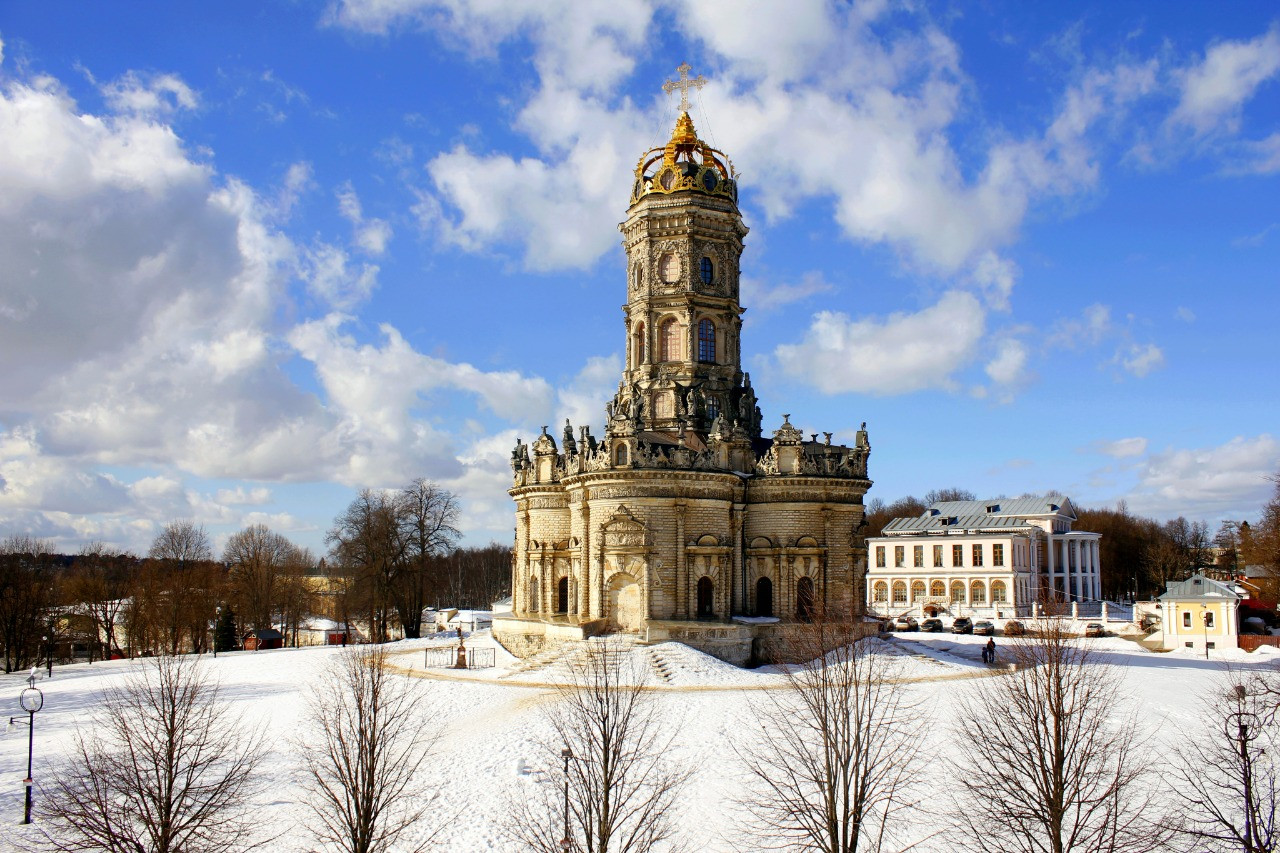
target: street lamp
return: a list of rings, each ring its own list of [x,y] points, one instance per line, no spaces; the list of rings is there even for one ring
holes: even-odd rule
[[[37,666],[33,666],[28,681],[29,687],[23,689],[20,698],[20,706],[29,716],[28,722],[29,732],[28,766],[27,775],[24,781],[25,791],[25,799],[24,824],[31,824],[33,775],[32,770],[34,715],[43,707],[43,693],[35,687]],[[9,726],[22,722],[18,717],[9,717]]]
[[[1202,612],[1202,620],[1204,631],[1205,656],[1207,661],[1209,658],[1208,633],[1208,628],[1211,617],[1207,604],[1201,604]]]
[[[563,835],[560,844],[562,850],[567,851],[571,848],[571,840],[569,826],[569,762],[573,757],[571,749],[567,746],[561,751],[564,764],[564,779],[563,788],[564,792],[563,807]]]
[[[222,610],[222,606],[220,604],[216,606],[216,617],[213,635],[213,649],[214,659],[216,660],[217,655],[218,633],[220,626],[220,618]]]

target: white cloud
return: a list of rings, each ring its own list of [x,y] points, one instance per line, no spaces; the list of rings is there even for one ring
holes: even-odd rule
[[[1176,309],[1175,314],[1176,318],[1187,323],[1194,323],[1196,319],[1195,313],[1190,309],[1184,306],[1180,306]]]
[[[348,310],[365,301],[377,286],[377,277],[380,269],[375,263],[353,263],[345,250],[331,244],[321,242],[303,252],[301,258],[301,274],[312,296],[326,305],[339,310]]]
[[[923,14],[895,14],[894,27],[875,30],[888,4],[754,4],[676,3],[674,19],[690,39],[703,44],[717,73],[698,97],[714,120],[702,133],[731,154],[744,175],[745,200],[777,220],[806,202],[832,203],[838,224],[852,240],[891,245],[910,265],[949,275],[967,271],[994,307],[1004,310],[1017,269],[994,253],[1014,240],[1031,203],[1088,190],[1098,178],[1088,137],[1155,86],[1155,62],[1091,70],[1066,92],[1059,112],[1041,134],[1014,140],[996,133],[974,168],[967,168],[949,140],[967,86],[956,45]],[[522,35],[531,39],[538,84],[514,123],[537,147],[536,157],[480,152],[463,143],[429,161],[432,191],[420,191],[419,216],[423,229],[470,252],[516,244],[528,269],[588,268],[616,244],[614,224],[636,153],[660,142],[673,119],[670,103],[657,96],[636,102],[607,97],[646,46],[652,8],[634,1],[568,9],[563,1],[534,4],[464,4],[450,0],[346,0],[330,7],[330,23],[380,33],[394,26],[421,27],[462,45],[474,56],[491,56],[502,41]]]
[[[994,310],[1009,311],[1009,299],[1019,273],[1017,265],[1009,260],[1000,258],[995,252],[988,251],[981,255],[974,266],[973,277],[980,287],[988,306]]]
[[[198,105],[198,99],[194,91],[175,74],[161,74],[143,75],[130,70],[116,80],[102,87],[102,93],[111,109],[118,113],[131,113],[141,115],[163,115],[182,109],[195,109]]]
[[[1009,338],[1001,341],[997,349],[997,354],[985,367],[985,372],[992,381],[1001,386],[1012,386],[1024,380],[1028,353],[1026,345],[1017,339]]]
[[[1218,446],[1194,449],[1169,449],[1149,455],[1140,468],[1140,482],[1126,498],[1134,512],[1168,518],[1181,515],[1191,518],[1254,517],[1274,486],[1266,478],[1280,467],[1280,442],[1267,433],[1252,438],[1240,436]]]
[[[1280,72],[1280,26],[1273,26],[1269,31],[1249,41],[1225,41],[1215,44],[1208,49],[1202,62],[1187,68],[1179,74],[1181,99],[1171,116],[1172,123],[1191,126],[1199,136],[1220,129],[1233,133],[1238,129],[1242,105],[1253,96],[1259,87]]]
[[[569,384],[557,391],[558,412],[560,416],[567,419],[574,427],[591,426],[594,433],[603,424],[605,403],[612,397],[623,368],[622,359],[616,354],[591,357]]]
[[[1270,175],[1280,171],[1280,132],[1276,132],[1260,140],[1243,143],[1245,155],[1242,163],[1236,167],[1236,171],[1252,174]]]
[[[286,172],[284,180],[277,194],[274,207],[274,213],[281,219],[287,219],[302,196],[314,186],[313,169],[309,162],[302,161],[291,164]]]
[[[1097,446],[1098,452],[1119,459],[1131,458],[1143,455],[1146,451],[1149,441],[1144,437],[1130,437],[1108,441],[1100,442]]]
[[[353,239],[356,246],[368,254],[376,257],[383,254],[392,235],[391,226],[384,220],[376,218],[366,219],[363,214],[361,203],[352,185],[348,181],[337,192],[340,214],[352,224],[354,231]]]
[[[1144,377],[1152,371],[1164,365],[1165,360],[1162,350],[1154,343],[1140,344],[1135,343],[1128,346],[1127,350],[1123,350],[1116,355],[1120,364],[1126,371],[1139,378]]]
[[[1109,306],[1096,303],[1085,308],[1080,318],[1063,319],[1055,322],[1046,338],[1046,346],[1058,348],[1078,349],[1086,345],[1095,345],[1111,334],[1114,330]]]
[[[270,489],[263,487],[247,488],[243,486],[238,486],[234,489],[220,489],[216,494],[216,499],[219,503],[233,505],[261,505],[270,502],[272,496]]]
[[[740,284],[741,303],[749,309],[746,316],[749,321],[793,303],[804,301],[815,295],[832,292],[836,289],[827,281],[821,272],[811,271],[802,275],[799,281],[794,283],[787,282],[776,284],[771,284],[749,276],[742,277]]]
[[[774,353],[785,374],[827,393],[864,392],[880,394],[901,394],[928,388],[954,389],[954,373],[972,361],[985,329],[984,313],[976,297],[964,292],[952,291],[944,294],[938,303],[914,314],[896,313],[882,320],[867,318],[852,320],[843,313],[823,311],[816,315],[802,342],[794,345],[780,345]]]

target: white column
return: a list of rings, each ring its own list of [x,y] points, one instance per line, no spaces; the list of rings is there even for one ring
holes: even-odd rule
[[[1097,592],[1097,597],[1101,598],[1100,575],[1100,540],[1094,539],[1091,546],[1092,556],[1092,562],[1095,588]]]
[[[1049,583],[1049,592],[1056,597],[1057,588],[1055,576],[1056,558],[1056,542],[1051,534],[1047,534],[1046,545],[1046,554],[1048,561],[1047,571]]]

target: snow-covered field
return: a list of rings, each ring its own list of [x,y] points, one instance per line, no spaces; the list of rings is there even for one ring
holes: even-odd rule
[[[465,671],[424,669],[424,646],[457,643],[453,637],[393,643],[394,663],[409,677],[418,677],[446,713],[447,730],[429,767],[443,779],[441,814],[456,815],[445,830],[446,848],[457,853],[518,849],[502,839],[506,803],[537,782],[537,773],[517,773],[517,766],[535,764],[533,742],[545,726],[543,713],[568,662],[552,654],[520,662],[497,647],[495,669]],[[631,649],[648,676],[664,716],[681,733],[669,760],[694,768],[683,822],[690,848],[711,851],[732,850],[738,821],[733,805],[739,769],[733,746],[759,729],[747,724],[753,704],[782,682],[774,669],[741,670],[676,643]],[[300,763],[291,743],[307,734],[302,719],[308,687],[333,661],[339,649],[318,648],[225,654],[204,661],[222,686],[223,700],[250,722],[267,726],[272,751],[261,767],[268,783],[256,807],[261,823],[282,834],[271,849],[285,851],[306,849],[305,811],[299,804]],[[1119,667],[1122,682],[1155,742],[1144,747],[1155,757],[1164,733],[1187,732],[1195,723],[1198,696],[1220,687],[1225,668],[1275,667],[1275,650],[1217,652],[1210,662],[1189,652],[1151,653],[1124,639],[1093,640],[1100,666]],[[978,686],[991,670],[978,661],[984,637],[913,633],[895,635],[881,650],[898,658],[903,689],[920,694],[937,725],[931,725],[919,770],[921,785],[941,791],[947,787],[940,759],[948,753],[955,697]],[[35,779],[40,780],[71,742],[77,726],[89,725],[104,686],[141,663],[121,661],[56,667],[52,680],[40,679],[46,705],[36,718]],[[31,850],[36,834],[20,825],[27,745],[26,726],[8,726],[0,739],[0,851]],[[0,723],[16,712],[24,675],[0,675]],[[913,821],[925,835],[940,825],[925,795],[921,814]],[[468,646],[493,645],[486,630],[468,638]],[[976,727],[999,721],[973,721]]]

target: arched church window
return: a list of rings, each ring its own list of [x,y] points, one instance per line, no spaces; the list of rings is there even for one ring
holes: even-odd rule
[[[892,588],[893,596],[893,602],[896,604],[905,604],[907,600],[907,590],[905,582],[901,581],[895,581]]]
[[[628,464],[629,457],[627,445],[623,444],[617,447],[615,453],[615,464],[620,466]]]
[[[703,257],[700,262],[700,276],[703,283],[709,285],[712,281],[714,273],[713,263],[709,257]]]
[[[661,361],[681,361],[683,348],[680,341],[681,333],[679,323],[673,319],[668,319],[660,326]]]
[[[642,322],[637,325],[634,335],[634,362],[637,366],[645,363],[646,359],[646,345],[645,324]]]
[[[567,576],[561,578],[558,583],[557,592],[557,612],[562,613],[568,613],[569,607],[569,579]]]
[[[813,580],[807,576],[801,576],[797,582],[796,617],[799,621],[808,622],[813,620],[815,604],[815,588]]]
[[[945,585],[943,581],[935,580],[930,584],[930,597],[944,597],[946,593],[945,590]]]
[[[965,587],[964,583],[960,581],[955,581],[951,587],[951,594],[950,596],[953,602],[963,603],[966,599],[965,592]]]
[[[537,576],[532,576],[529,581],[529,591],[528,612],[538,612],[540,609],[539,605],[540,595],[540,588]]]
[[[985,584],[981,581],[974,581],[971,587],[971,603],[976,604],[984,604],[986,601],[986,593]]]
[[[911,592],[911,599],[913,603],[925,596],[925,582],[917,580],[912,583]]]
[[[886,583],[882,581],[875,584],[873,594],[875,602],[886,602],[888,595],[888,588]]]
[[[672,394],[665,392],[655,395],[655,416],[660,419],[670,418],[674,416]]]
[[[698,331],[699,362],[713,363],[716,361],[716,351],[715,328],[714,323],[709,319],[704,319],[699,322]]]
[[[1007,591],[1005,583],[999,579],[991,582],[991,598],[993,603],[1005,603],[1007,599]]]

